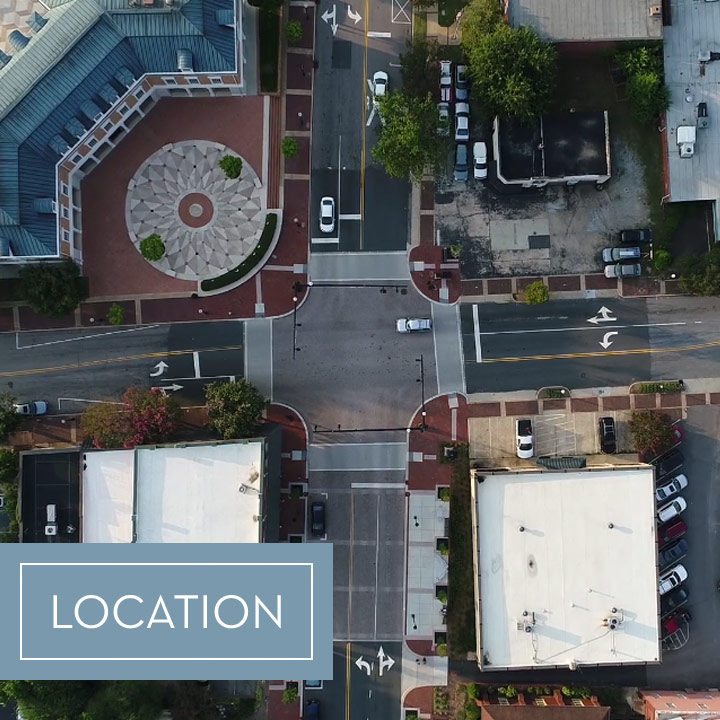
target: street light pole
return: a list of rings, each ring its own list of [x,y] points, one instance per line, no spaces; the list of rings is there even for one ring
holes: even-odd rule
[[[424,357],[421,353],[421,356],[415,360],[420,363],[420,374],[421,374],[419,382],[421,383],[421,420],[420,429],[423,433],[427,428],[426,419],[427,415],[425,403],[425,387],[424,364]]]

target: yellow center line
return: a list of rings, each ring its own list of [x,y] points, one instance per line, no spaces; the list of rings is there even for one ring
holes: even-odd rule
[[[244,349],[242,345],[227,346],[195,350],[160,351],[128,356],[82,361],[77,363],[54,366],[49,367],[0,372],[0,377],[14,377],[45,374],[54,372],[71,371],[111,364],[123,363],[140,360],[190,355],[196,352],[205,353],[238,350]]]
[[[711,342],[682,346],[658,348],[641,348],[621,350],[609,350],[579,353],[570,353],[524,356],[512,357],[490,358],[483,357],[482,364],[549,360],[566,359],[578,359],[602,357],[619,357],[629,355],[638,355],[672,353],[687,352],[716,347],[720,347],[720,340]]]
[[[365,0],[365,26],[364,49],[363,86],[363,113],[361,159],[360,180],[360,232],[359,249],[363,250],[364,237],[365,187],[366,144],[367,126],[367,104],[366,100],[368,89],[368,69],[367,71],[369,40],[368,34],[369,22],[369,0]]]

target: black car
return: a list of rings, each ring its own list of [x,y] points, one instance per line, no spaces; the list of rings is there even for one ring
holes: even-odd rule
[[[319,700],[311,700],[306,703],[306,711],[304,716],[305,720],[319,720],[320,716],[319,711]]]
[[[681,468],[684,462],[684,456],[679,450],[675,449],[655,460],[651,463],[656,467],[656,480],[660,480],[665,477],[675,472]]]
[[[680,586],[673,591],[661,597],[661,614],[664,616],[673,612],[688,601],[689,595],[689,590],[684,586]]]
[[[624,244],[649,244],[653,242],[652,233],[650,229],[631,229],[620,231],[619,241]]]
[[[611,417],[604,417],[599,419],[599,428],[600,442],[602,453],[611,454],[615,453],[617,449],[615,420]]]
[[[313,536],[324,536],[326,532],[325,515],[325,502],[312,502],[310,510],[310,515],[311,531]]]
[[[658,558],[659,564],[661,570],[678,561],[686,555],[689,547],[686,539],[680,539],[659,552]]]

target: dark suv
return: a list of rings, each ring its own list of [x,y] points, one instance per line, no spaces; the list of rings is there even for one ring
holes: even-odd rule
[[[677,541],[669,545],[659,552],[658,557],[659,565],[661,570],[682,559],[687,553],[689,545],[686,539],[682,538]]]
[[[678,450],[676,449],[657,459],[652,463],[656,468],[656,480],[659,480],[675,472],[681,468],[684,462],[684,455]]]
[[[311,531],[313,536],[324,536],[326,532],[325,515],[325,503],[321,502],[312,502],[310,510]]]
[[[611,417],[604,417],[599,419],[599,432],[601,449],[603,453],[610,454],[615,453],[617,449],[615,420]]]

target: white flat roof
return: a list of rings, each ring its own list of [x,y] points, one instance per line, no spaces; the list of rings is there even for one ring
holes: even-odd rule
[[[82,542],[133,542],[133,505],[138,513],[135,522],[136,542],[147,543],[186,542],[236,542],[251,543],[260,541],[261,487],[262,455],[265,449],[262,440],[212,445],[190,445],[182,447],[139,448],[132,450],[92,452],[84,454]]]
[[[134,455],[132,450],[86,452],[83,457],[82,486],[82,538],[84,543],[98,543],[131,542],[132,538],[131,516],[132,512]]]
[[[712,2],[696,2],[692,0],[677,0],[672,3],[672,24],[664,27],[663,38],[665,81],[670,91],[670,104],[666,118],[670,201],[717,200],[720,196],[720,164],[717,159],[720,143],[720,61],[707,62],[702,67],[697,54],[701,51],[718,51],[720,34],[720,4]],[[708,129],[698,129],[694,157],[681,159],[677,145],[677,128],[697,124],[697,104],[706,102],[710,122]]]
[[[622,470],[527,473],[487,475],[482,483],[475,482],[481,618],[478,655],[489,668],[624,663],[660,661],[656,557],[654,475],[652,468]],[[605,618],[612,618],[612,607],[621,622],[614,631],[603,625]],[[526,631],[524,621],[531,623],[531,631]]]

